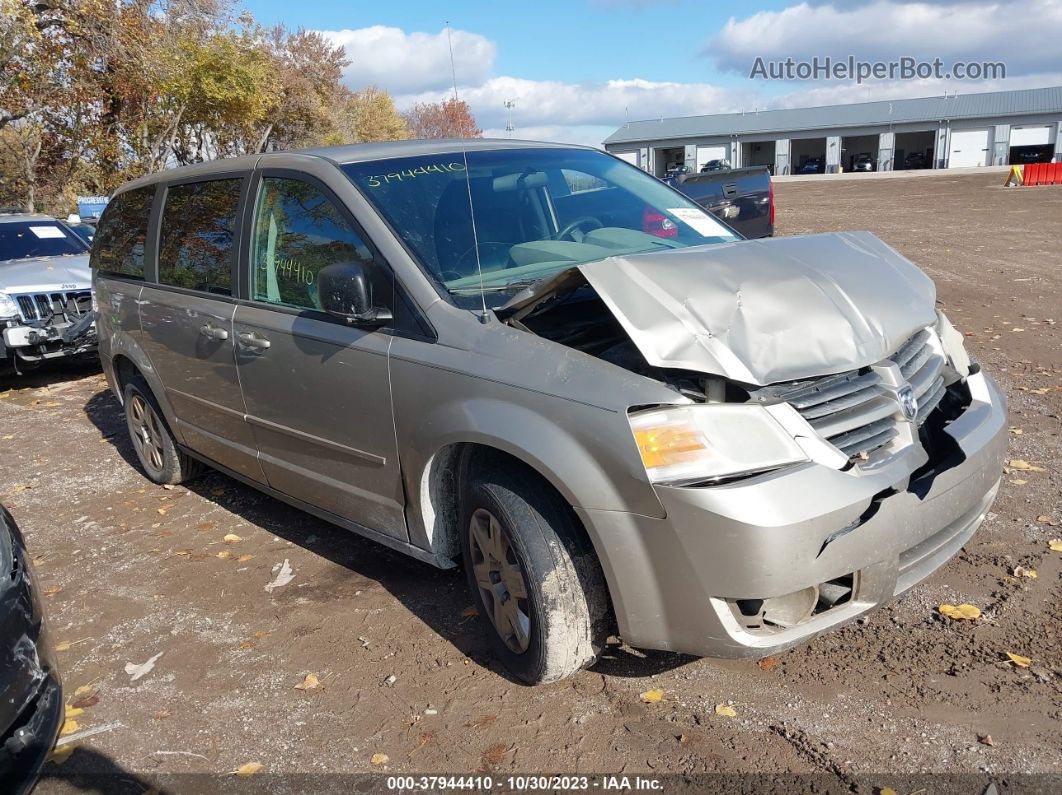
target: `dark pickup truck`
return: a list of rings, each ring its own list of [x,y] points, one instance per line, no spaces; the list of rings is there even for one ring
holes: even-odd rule
[[[745,168],[681,175],[664,181],[709,211],[747,239],[771,236],[774,230],[774,197],[771,176],[766,166],[754,166]]]

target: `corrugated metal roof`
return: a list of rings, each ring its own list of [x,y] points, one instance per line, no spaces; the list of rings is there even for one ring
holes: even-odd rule
[[[605,144],[681,138],[879,125],[986,117],[995,117],[1047,113],[1062,113],[1062,86],[1055,87],[975,94],[965,94],[838,105],[657,119],[629,122],[605,139]]]

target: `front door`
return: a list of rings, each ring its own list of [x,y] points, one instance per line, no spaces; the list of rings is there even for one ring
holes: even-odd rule
[[[190,449],[224,466],[257,481],[263,480],[252,433],[244,418],[244,407],[234,358],[232,320],[236,308],[233,273],[238,249],[236,237],[244,177],[238,176],[168,185],[160,220],[158,255],[158,284],[146,284],[142,293],[140,311],[144,347],[162,383],[177,420],[179,434]]]
[[[233,325],[240,382],[261,465],[270,487],[363,526],[406,541],[403,499],[388,372],[388,353],[392,337],[387,329],[358,329],[319,310],[316,274],[327,265],[360,260],[373,274],[377,305],[389,306],[393,290],[392,273],[368,246],[348,213],[323,185],[293,173],[265,171],[258,182],[249,238],[249,300],[237,308]]]

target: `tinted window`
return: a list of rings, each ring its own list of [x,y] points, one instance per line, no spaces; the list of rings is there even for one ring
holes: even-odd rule
[[[252,246],[252,291],[255,300],[306,309],[320,309],[316,274],[327,265],[357,261],[367,265],[372,263],[372,254],[362,239],[337,206],[312,184],[297,179],[266,177],[262,181],[256,208]]]
[[[165,284],[230,296],[232,260],[235,254],[234,240],[237,223],[237,211],[242,183],[242,179],[222,179],[172,186],[168,189],[161,223],[159,254],[159,281]]]
[[[151,207],[155,192],[153,186],[128,191],[117,196],[110,202],[104,212],[95,235],[90,262],[92,267],[104,272],[124,275],[143,279],[145,244]]]
[[[0,261],[37,257],[46,257],[85,253],[88,249],[84,242],[67,228],[51,220],[20,222],[0,222]]]

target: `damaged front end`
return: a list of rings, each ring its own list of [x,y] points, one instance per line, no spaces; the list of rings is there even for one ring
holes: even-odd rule
[[[518,294],[498,312],[505,322],[667,385],[676,392],[676,406],[631,407],[631,425],[652,482],[673,485],[709,485],[810,461],[837,469],[874,466],[902,449],[922,442],[930,454],[937,448],[925,424],[941,406],[951,415],[970,400],[961,382],[970,368],[960,337],[936,310],[933,283],[915,266],[870,233],[845,233],[733,243],[605,259],[571,268]]]
[[[0,361],[4,361],[18,373],[35,368],[45,361],[93,354],[97,348],[91,288],[78,289],[38,290],[30,292],[0,293]]]

